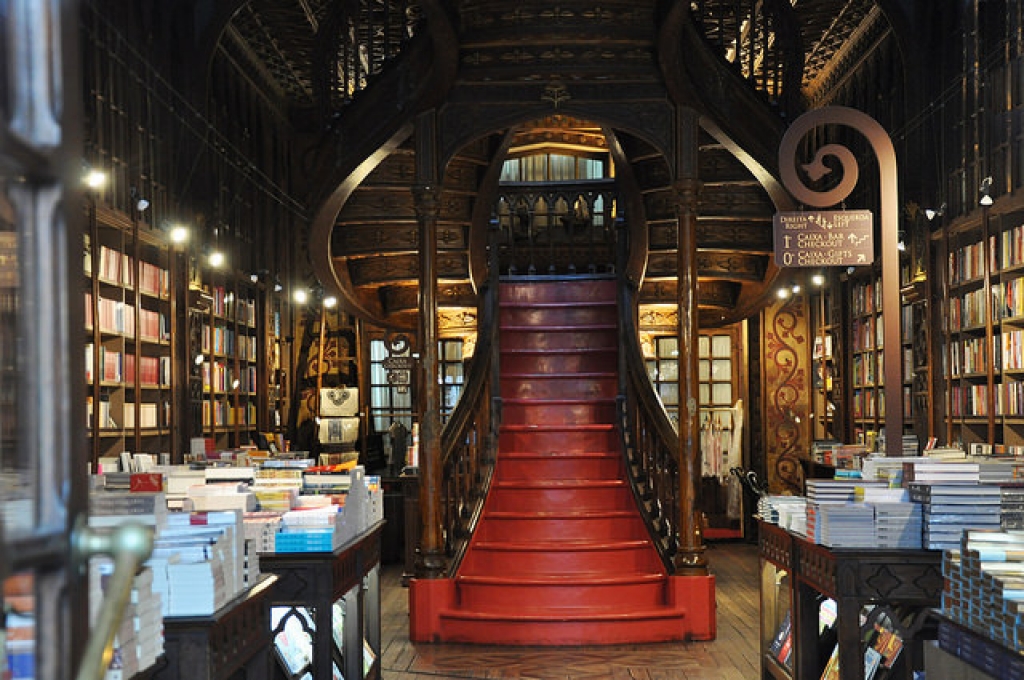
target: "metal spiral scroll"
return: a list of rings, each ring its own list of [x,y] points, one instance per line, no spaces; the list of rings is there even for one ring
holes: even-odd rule
[[[849,196],[858,181],[859,166],[852,152],[841,144],[827,144],[818,149],[812,162],[801,167],[812,181],[819,179],[832,170],[823,164],[823,157],[833,156],[839,159],[843,172],[843,179],[838,186],[828,191],[815,191],[806,186],[796,170],[797,146],[806,134],[819,125],[833,124],[849,126],[864,135],[870,143],[879,163],[883,185],[882,216],[888,212],[886,202],[886,185],[891,186],[894,200],[896,193],[895,153],[889,136],[877,122],[866,114],[851,108],[832,106],[810,111],[797,118],[783,136],[779,149],[780,176],[785,187],[800,203],[817,207],[829,207],[839,203]]]
[[[871,145],[879,164],[882,271],[882,309],[899,310],[898,212],[898,180],[895,151],[890,137],[878,122],[862,112],[845,107],[831,106],[810,111],[798,117],[785,133],[780,143],[778,159],[782,183],[798,202],[820,208],[836,205],[850,195],[858,180],[859,166],[852,152],[840,144],[827,144],[818,149],[813,161],[801,167],[813,182],[831,171],[823,162],[825,155],[839,158],[844,176],[838,186],[828,191],[816,191],[806,186],[796,169],[797,146],[807,133],[818,126],[831,124],[847,126],[861,133]],[[898,373],[889,381],[889,367],[898,367],[901,363],[898,314],[886,314],[883,319],[883,352],[886,369],[886,407],[885,420],[888,431],[903,432],[902,394],[896,391],[896,386],[901,384]],[[886,438],[887,455],[900,455],[900,436]]]

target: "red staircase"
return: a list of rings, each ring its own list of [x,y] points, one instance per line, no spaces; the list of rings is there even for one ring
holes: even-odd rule
[[[648,534],[626,478],[614,411],[618,380],[618,338],[615,281],[604,278],[503,284],[500,293],[501,392],[503,411],[495,473],[479,524],[457,573],[447,586],[414,579],[411,606],[413,640],[520,645],[563,645],[631,643],[714,638],[713,577],[704,576],[695,592],[668,575]],[[414,591],[432,585],[430,597]]]

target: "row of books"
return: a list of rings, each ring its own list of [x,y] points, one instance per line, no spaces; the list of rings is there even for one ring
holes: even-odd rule
[[[133,287],[134,275],[134,261],[132,257],[107,246],[101,246],[99,254],[99,266],[97,274],[101,280],[118,285]],[[139,291],[148,295],[165,298],[169,295],[170,279],[168,270],[150,262],[139,261]],[[87,276],[93,273],[91,250],[85,249],[84,270]]]
[[[212,353],[219,355],[237,356],[243,360],[255,362],[257,358],[257,337],[243,333],[236,333],[234,329],[218,325],[202,324],[201,347],[203,353]]]
[[[98,318],[100,332],[119,334],[129,337],[135,337],[138,329],[138,338],[145,341],[157,343],[169,342],[170,338],[169,319],[165,314],[155,310],[140,308],[137,317],[134,304],[124,301],[101,297],[97,300],[94,319],[92,294],[87,292],[85,306],[85,327],[92,330],[94,323]]]
[[[94,364],[98,359],[100,380],[106,383],[119,383],[134,384],[136,375],[136,363],[138,367],[139,380],[142,385],[159,386],[168,386],[171,381],[171,360],[169,356],[137,356],[131,352],[123,352],[100,346],[97,358],[95,346],[88,342],[85,347],[85,375],[87,383],[92,383],[94,375]]]

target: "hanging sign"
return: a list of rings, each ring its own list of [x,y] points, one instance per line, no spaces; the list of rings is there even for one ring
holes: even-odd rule
[[[775,214],[773,219],[775,263],[781,267],[861,266],[873,263],[874,258],[872,213],[868,210],[841,211],[781,212]]]

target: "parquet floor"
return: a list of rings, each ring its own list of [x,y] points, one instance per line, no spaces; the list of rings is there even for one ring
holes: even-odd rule
[[[475,678],[515,678],[527,680],[754,680],[761,676],[758,649],[759,623],[759,600],[757,566],[757,546],[745,543],[715,543],[709,545],[707,555],[717,584],[717,639],[713,641],[640,645],[569,647],[500,647],[454,644],[412,644],[408,638],[408,591],[400,585],[400,565],[389,565],[384,568],[382,582],[382,677],[386,680],[433,680]]]

